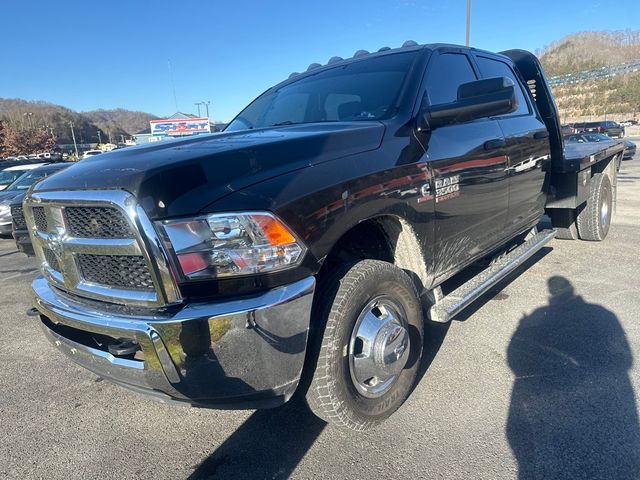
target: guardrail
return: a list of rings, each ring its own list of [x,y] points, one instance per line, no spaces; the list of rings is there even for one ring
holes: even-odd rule
[[[611,66],[603,67],[597,69],[570,74],[552,77],[548,80],[551,86],[556,86],[577,83],[592,80],[596,80],[613,77],[620,75],[624,75],[640,71],[640,60]]]

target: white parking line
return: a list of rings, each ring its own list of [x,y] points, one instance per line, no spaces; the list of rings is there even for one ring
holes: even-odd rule
[[[32,275],[35,273],[37,273],[38,269],[34,269],[32,270],[31,270],[19,273],[16,273],[7,277],[3,277],[0,279],[2,282],[26,275]]]

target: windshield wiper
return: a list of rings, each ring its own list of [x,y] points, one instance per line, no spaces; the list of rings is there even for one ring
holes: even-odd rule
[[[296,125],[316,123],[327,123],[338,122],[341,120],[321,120],[303,121],[299,121],[301,122],[288,120],[287,121],[279,122],[268,126]]]
[[[275,123],[269,126],[277,126],[290,125],[302,123],[303,122],[295,122],[290,120],[286,120],[281,122]]]

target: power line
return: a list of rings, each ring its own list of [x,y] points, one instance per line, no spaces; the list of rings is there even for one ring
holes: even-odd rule
[[[585,81],[602,79],[639,72],[640,70],[640,60],[611,66],[603,67],[596,69],[568,74],[552,77],[548,80],[551,86],[556,86],[581,82]]]

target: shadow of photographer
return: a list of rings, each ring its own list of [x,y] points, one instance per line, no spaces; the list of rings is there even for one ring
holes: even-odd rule
[[[566,278],[557,275],[548,280],[549,304],[522,318],[508,349],[508,362],[516,377],[513,388],[506,434],[519,465],[519,479],[580,478],[638,478],[640,474],[640,427],[633,388],[628,373],[632,365],[632,355],[623,328],[615,315],[602,306],[588,303],[574,292],[574,288]]]

